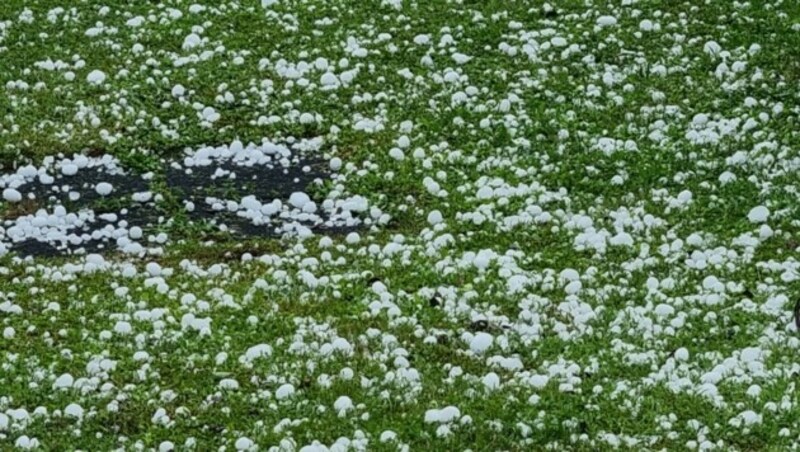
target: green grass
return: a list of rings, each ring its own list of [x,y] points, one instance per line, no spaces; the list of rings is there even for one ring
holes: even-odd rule
[[[672,450],[713,446],[726,450],[790,450],[798,447],[797,340],[795,324],[797,214],[799,29],[800,3],[788,2],[551,2],[555,10],[546,13],[542,1],[404,1],[400,11],[383,2],[284,0],[266,9],[257,1],[196,1],[207,9],[190,14],[188,2],[7,0],[0,7],[0,166],[3,174],[51,156],[111,154],[135,175],[154,171],[152,189],[165,198],[152,213],[170,219],[152,231],[170,235],[162,254],[138,258],[110,252],[104,270],[83,271],[81,256],[25,259],[12,251],[0,259],[0,405],[0,449],[11,449],[22,435],[38,439],[42,450],[157,450],[169,440],[180,450],[235,450],[238,438],[249,437],[263,450],[298,450],[317,441],[329,448],[343,437],[357,450],[599,450]],[[332,233],[333,246],[324,248],[319,238],[244,238],[188,218],[181,194],[166,183],[165,161],[180,160],[186,148],[267,140],[288,145],[316,136],[324,140],[314,159],[342,158],[345,166],[335,179],[307,189],[316,201],[339,194],[364,196],[392,221],[359,229],[360,243],[348,244],[347,233]],[[687,138],[694,115],[704,113],[713,121],[740,120],[737,131],[698,145]],[[324,57],[337,74],[356,68],[354,80],[334,90],[319,89],[322,69],[289,78],[285,68],[314,63]],[[463,417],[444,434],[425,420],[426,410],[457,406]],[[743,245],[743,236],[759,237],[759,226],[747,220],[749,210],[766,205],[773,236]],[[698,394],[702,382],[721,365],[729,368],[717,387],[722,404]],[[483,355],[470,352],[470,336],[481,319],[495,344]],[[635,142],[638,150],[603,153],[592,146],[602,137]],[[73,82],[33,64],[49,59],[75,64]],[[0,218],[10,221],[39,207],[0,201]],[[249,365],[238,360],[249,347],[269,343],[274,353]],[[181,324],[184,314],[211,319],[211,333],[205,336]],[[559,275],[568,268],[581,274],[581,292],[568,294]],[[731,285],[715,301],[702,283],[710,274]],[[67,372],[86,387],[54,391],[53,381]],[[765,357],[749,367],[738,358],[747,347],[761,347]],[[193,51],[181,48],[192,27],[209,42]],[[714,74],[722,61],[746,63],[739,73],[721,78]],[[353,128],[359,118],[379,119],[384,128],[371,134]],[[142,275],[150,261],[174,271],[158,280]],[[496,253],[483,270],[465,260],[481,250]],[[340,396],[349,396],[357,408],[340,417],[332,407]],[[730,421],[749,409],[763,418],[747,428]],[[353,346],[351,354],[321,352],[339,337]],[[388,155],[404,134],[411,140],[402,162]],[[579,248],[583,233],[605,236],[604,246]],[[121,201],[103,198],[90,206],[97,211],[118,211]],[[237,198],[234,184],[215,183],[207,192]],[[210,105],[221,115],[219,121],[204,125],[197,113]],[[163,309],[159,321],[132,320],[137,311]],[[106,72],[106,83],[91,87],[85,76],[95,68]],[[632,236],[632,247],[610,245],[607,240],[624,231]],[[297,391],[289,400],[275,400],[275,390],[287,382]],[[116,367],[93,374],[87,366],[101,359],[114,360]],[[615,15],[619,25],[595,30],[598,15]],[[522,370],[501,368],[493,358],[519,358]],[[551,36],[564,37],[577,51],[548,47]],[[71,402],[84,408],[81,421],[62,415]],[[709,56],[703,48],[713,39],[729,56]],[[516,274],[527,277],[526,286],[514,294],[508,281]],[[28,411],[31,420],[1,422],[18,408]],[[482,379],[494,371],[503,385],[488,391]],[[350,54],[349,37],[368,50],[365,58]],[[422,181],[433,178],[448,196],[433,195]],[[172,422],[161,426],[150,420],[164,407]],[[497,191],[488,200],[476,196],[485,181]],[[132,334],[111,333],[119,320],[132,324]],[[642,18],[661,24],[661,31],[640,31]],[[550,375],[543,389],[529,384],[532,375]],[[434,227],[425,218],[438,209],[445,221]],[[219,388],[224,377],[238,381],[237,391]],[[56,6],[67,9],[52,24],[46,17]],[[674,203],[684,189],[693,193],[690,204]],[[461,66],[450,57],[455,51],[473,58]],[[184,100],[170,94],[176,83],[188,90]],[[648,291],[648,278],[674,282]],[[431,45],[413,44],[418,34],[431,34]],[[674,352],[688,348],[690,360],[677,363]],[[107,31],[93,38],[85,32],[101,23]],[[140,28],[125,25],[139,14],[147,18]],[[303,112],[321,117],[312,124],[300,123]],[[718,180],[725,170],[737,175],[728,185]],[[662,318],[656,309],[664,303],[675,310]],[[136,277],[123,276],[125,265],[137,266]],[[34,14],[31,24],[19,19],[26,8]],[[747,132],[740,127],[751,117],[758,125]],[[385,431],[396,432],[396,441],[381,442]],[[501,51],[501,43],[518,48],[514,55]],[[169,7],[182,11],[181,18],[169,19]],[[602,78],[607,72],[618,79],[609,87]],[[150,358],[135,362],[134,353],[146,351]],[[746,393],[753,384],[762,387],[759,396]],[[399,383],[405,371],[419,378]],[[176,65],[180,56],[198,60]]]

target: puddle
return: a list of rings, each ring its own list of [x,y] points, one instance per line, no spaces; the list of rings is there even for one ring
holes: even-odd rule
[[[164,230],[180,233],[172,223],[178,215],[190,225],[200,225],[230,234],[237,239],[291,235],[307,236],[316,233],[346,232],[360,227],[369,205],[364,197],[310,196],[309,192],[319,191],[323,182],[337,177],[326,161],[314,155],[322,140],[302,140],[297,146],[304,152],[274,143],[204,147],[187,153],[177,160],[164,162],[162,170],[154,173],[136,174],[125,170],[119,161],[109,156],[95,158],[81,155],[60,159],[46,159],[41,167],[26,166],[11,174],[0,175],[0,187],[3,191],[5,209],[0,216],[0,254],[14,252],[22,256],[43,256],[118,251],[128,254],[156,254],[172,239]]]

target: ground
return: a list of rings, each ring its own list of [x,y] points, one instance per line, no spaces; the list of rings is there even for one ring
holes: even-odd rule
[[[0,449],[83,450],[544,450],[786,450],[800,448],[798,238],[800,205],[800,3],[793,1],[608,1],[334,0],[122,1],[4,0],[0,13]]]

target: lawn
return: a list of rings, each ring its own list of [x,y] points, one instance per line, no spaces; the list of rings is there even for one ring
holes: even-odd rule
[[[0,11],[0,450],[272,451],[423,450],[792,450],[800,447],[800,260],[800,1],[721,1],[282,0],[104,1],[3,0]]]

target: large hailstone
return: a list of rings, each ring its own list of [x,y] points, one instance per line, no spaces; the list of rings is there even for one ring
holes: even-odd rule
[[[752,223],[761,223],[765,222],[769,218],[770,212],[768,208],[764,206],[757,206],[750,210],[748,214],[748,220]]]
[[[87,76],[87,82],[93,85],[99,85],[103,83],[106,79],[106,75],[103,71],[97,70],[92,70]]]
[[[493,336],[486,333],[480,332],[475,335],[470,342],[470,349],[475,353],[479,354],[484,352],[492,346],[493,342]]]
[[[106,196],[110,195],[113,189],[113,188],[112,184],[105,182],[101,182],[96,185],[95,189],[97,193],[101,196]]]
[[[17,190],[12,188],[8,188],[3,191],[3,197],[5,201],[12,203],[20,202],[22,199],[22,194]]]

